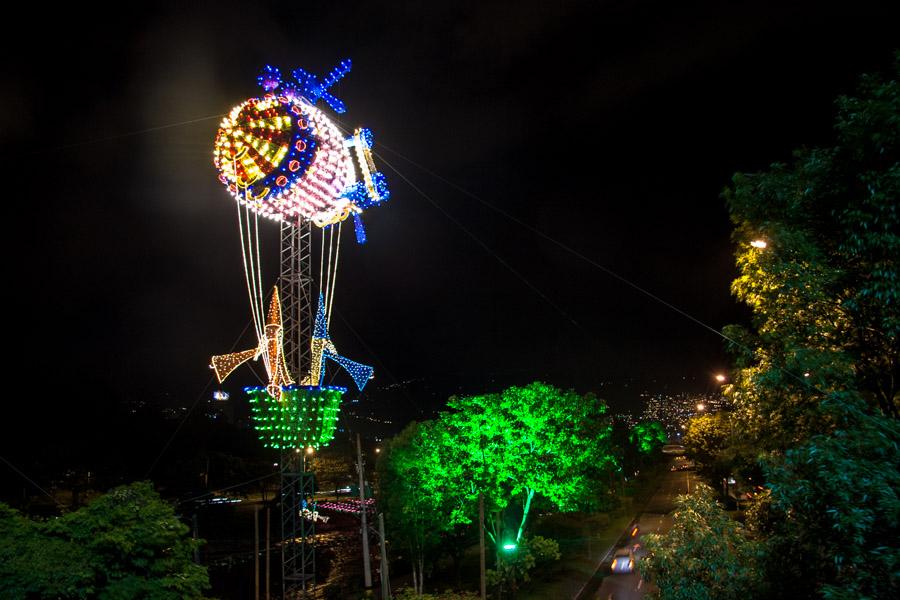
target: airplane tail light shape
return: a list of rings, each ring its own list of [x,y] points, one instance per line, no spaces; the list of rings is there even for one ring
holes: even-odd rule
[[[262,355],[269,378],[267,392],[274,398],[280,398],[282,389],[294,383],[285,363],[283,345],[283,330],[279,294],[276,286],[273,293],[267,316],[265,328],[265,336],[256,348],[234,353],[212,356],[210,366],[214,371],[218,382],[222,383],[237,367],[251,359],[257,359]],[[349,373],[361,392],[375,371],[372,367],[347,359],[339,354],[330,338],[323,298],[320,294],[316,320],[311,342],[312,362],[310,371],[300,384],[306,386],[321,386],[324,378],[324,360],[329,359],[337,363]]]

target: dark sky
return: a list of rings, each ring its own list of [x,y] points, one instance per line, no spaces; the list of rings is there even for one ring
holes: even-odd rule
[[[600,382],[633,380],[634,389],[658,387],[663,380],[701,388],[728,363],[720,338],[419,168],[410,159],[671,303],[715,329],[747,317],[728,293],[734,273],[728,216],[719,194],[735,171],[752,171],[789,158],[792,148],[828,142],[837,94],[852,92],[858,74],[888,66],[899,37],[883,6],[847,3],[852,9],[824,12],[817,2],[788,3],[511,2],[218,2],[119,4],[119,12],[91,15],[80,8],[20,18],[32,42],[8,51],[0,102],[6,195],[7,298],[13,298],[11,347],[20,351],[6,366],[7,384],[24,414],[46,420],[70,418],[99,400],[166,397],[190,405],[208,382],[208,355],[228,350],[249,319],[233,202],[216,178],[211,154],[219,116],[258,91],[254,79],[264,63],[322,73],[347,56],[354,69],[335,90],[349,107],[341,122],[371,127],[378,141],[376,163],[390,180],[392,200],[365,215],[370,243],[359,248],[347,235],[335,305],[355,334],[338,318],[331,335],[344,355],[376,366],[375,386],[422,377],[440,398],[455,391],[474,392],[542,379],[560,386],[601,392]],[[277,248],[277,225],[267,224],[263,234],[270,253]],[[245,371],[226,387],[234,391],[255,381]],[[277,265],[271,259],[263,268],[266,285],[275,283]],[[426,199],[385,164],[390,163],[431,199]]]

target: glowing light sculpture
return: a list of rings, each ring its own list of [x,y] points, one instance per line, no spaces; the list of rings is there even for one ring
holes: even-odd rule
[[[325,360],[329,359],[335,362],[345,369],[352,378],[358,389],[362,391],[369,379],[371,379],[374,372],[373,367],[350,360],[340,355],[330,338],[324,299],[320,293],[317,314],[312,336],[311,345],[312,362],[310,372],[302,383],[306,385],[321,385],[324,378],[324,368]]]
[[[333,439],[344,388],[322,386],[326,358],[344,367],[361,391],[372,376],[373,369],[339,355],[328,333],[328,317],[334,297],[342,224],[352,214],[358,243],[367,241],[360,214],[386,201],[390,195],[385,178],[375,167],[372,157],[373,133],[359,127],[348,137],[325,112],[314,105],[321,99],[339,115],[347,110],[343,102],[327,91],[351,70],[351,62],[346,59],[321,78],[297,68],[288,81],[277,67],[265,66],[257,80],[264,93],[235,106],[219,126],[214,146],[214,162],[219,178],[236,200],[244,273],[258,347],[211,358],[210,365],[220,383],[243,362],[262,359],[269,377],[268,386],[244,388],[250,399],[254,426],[265,446],[281,450],[282,597],[295,597],[315,580],[315,554],[308,547],[319,514],[308,509],[307,499],[313,495],[313,477],[305,469],[304,456],[289,450],[323,446]],[[300,283],[285,287],[287,312],[283,324],[277,288],[265,317],[258,223],[260,215],[281,222],[281,280]],[[305,316],[312,289],[310,231],[312,223],[322,229],[319,308],[311,341],[312,363],[308,368],[304,354],[298,351],[309,335]],[[327,272],[324,267],[326,231],[328,239]],[[290,354],[286,358],[282,340],[288,338]],[[304,379],[296,386],[290,375]]]
[[[278,68],[267,66],[257,79],[266,94],[262,97],[249,99],[234,108],[221,123],[215,143],[214,160],[220,179],[238,201],[257,214],[277,220],[308,219],[320,227],[340,222],[353,215],[358,239],[365,240],[359,217],[364,210],[380,204],[390,197],[384,176],[375,169],[371,152],[373,137],[369,129],[356,129],[352,135],[346,138],[326,114],[313,105],[321,98],[336,112],[343,113],[346,105],[326,90],[350,72],[351,62],[345,59],[321,81],[301,68],[293,72],[295,82],[285,82]]]
[[[270,395],[278,397],[283,387],[294,383],[285,364],[284,358],[281,310],[278,288],[275,286],[270,303],[265,326],[265,338],[261,340],[257,348],[229,354],[212,356],[210,365],[220,384],[239,366],[248,360],[262,357],[270,380],[267,388]]]
[[[333,439],[336,428],[341,399],[347,388],[338,387],[302,386],[290,385],[282,388],[277,397],[272,396],[266,387],[252,387],[244,388],[250,400],[252,418],[260,439],[266,447],[284,450],[313,447],[318,448],[329,443]]]

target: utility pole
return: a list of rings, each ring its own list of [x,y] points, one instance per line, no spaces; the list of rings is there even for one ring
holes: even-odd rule
[[[365,589],[369,590],[372,586],[372,582],[370,562],[370,554],[368,540],[367,516],[365,500],[365,489],[364,472],[361,448],[361,441],[360,434],[357,432],[357,450],[359,481],[360,506],[363,560],[364,566],[364,577]]]
[[[265,553],[265,600],[271,600],[270,595],[270,507],[266,506],[266,531],[265,546],[266,544]]]
[[[258,504],[254,506],[254,564],[254,599],[259,600],[259,585],[260,579],[259,566],[259,506]]]
[[[486,568],[485,551],[484,528],[484,504],[483,493],[479,493],[479,532],[480,554],[480,588],[481,600],[486,600]]]
[[[198,517],[196,511],[192,517],[193,538],[195,543],[193,551],[193,557],[195,564],[200,564],[199,551],[199,544],[197,543],[198,537]]]
[[[379,513],[378,517],[380,541],[381,563],[381,576],[382,600],[390,600],[391,596],[388,567],[388,561],[386,552],[385,535],[383,513]]]

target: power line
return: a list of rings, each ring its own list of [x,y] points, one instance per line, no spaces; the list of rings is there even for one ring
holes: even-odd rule
[[[386,365],[358,333],[350,324],[348,320],[344,318],[340,312],[335,311],[335,313],[356,338],[367,352],[374,358],[392,381],[400,387],[402,394],[410,404],[420,415],[424,414],[422,410],[410,396],[404,387],[400,385],[400,381],[396,378]]]
[[[576,327],[581,328],[581,325],[564,310],[543,293],[538,287],[533,284],[479,238],[404,175],[380,155],[379,160],[385,164],[435,208],[478,244],[482,248],[541,298],[551,306]]]
[[[164,454],[198,404],[200,400],[206,393],[213,381],[215,376],[210,376],[202,390],[195,400],[163,447],[160,452],[150,466],[144,477],[148,478],[160,459]],[[229,353],[234,351],[234,350],[252,323],[250,320],[232,345]]]
[[[377,144],[409,163],[453,188],[544,239],[636,290],[717,335],[741,347],[746,347],[683,310],[661,298],[653,293],[569,246],[525,222],[501,208],[489,202],[401,153],[382,144]],[[389,165],[383,156],[376,154],[382,162]],[[390,167],[396,172],[396,168]]]
[[[49,493],[32,479],[19,469],[3,456],[0,456],[0,460],[6,463],[9,467],[39,490],[50,498],[58,507],[62,505]]]
[[[183,126],[214,119],[220,119],[227,115],[221,114],[217,114],[183,121],[156,126],[140,130],[133,131],[90,140],[85,140],[62,145],[50,148],[50,151],[62,150],[126,138],[154,132]]]
[[[568,321],[585,333],[591,335],[579,323],[524,276],[507,262],[496,252],[435,201],[381,155],[373,152],[379,159],[394,172],[415,191],[433,206],[437,210],[472,239],[485,251],[520,280],[530,289],[557,311]],[[349,129],[340,121],[335,118],[333,120],[345,135],[349,135]]]
[[[430,169],[397,151],[379,142],[378,145],[423,171],[478,202],[573,255],[684,317],[721,338],[751,354],[756,354],[753,350],[744,344],[728,336],[697,318],[630,280],[538,229],[525,222],[501,208],[496,206]],[[783,367],[774,367],[819,394],[825,395],[825,392],[804,378]],[[406,181],[409,181],[386,161],[383,156],[373,152],[380,160],[386,164]]]

